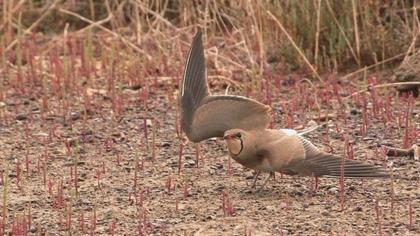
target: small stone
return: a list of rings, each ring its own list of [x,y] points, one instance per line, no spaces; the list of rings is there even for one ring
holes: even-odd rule
[[[212,215],[207,215],[206,220],[212,220],[216,219],[216,217]]]
[[[362,207],[358,206],[353,210],[355,211],[360,212],[364,209]]]
[[[81,118],[81,114],[78,112],[71,112],[70,117],[72,121],[75,121]]]
[[[90,129],[86,129],[82,131],[81,134],[82,135],[87,136],[88,135],[92,135],[93,133],[94,132]]]
[[[329,192],[333,194],[337,194],[338,192],[338,188],[334,187],[333,187],[329,189]]]
[[[420,149],[419,145],[414,144],[412,147],[413,151],[414,151],[414,155],[412,156],[414,156],[414,160],[418,161],[420,158]]]
[[[2,108],[6,106],[6,103],[2,102],[0,102],[0,108]]]
[[[350,114],[352,115],[356,115],[360,113],[357,109],[354,108],[350,110]]]
[[[16,115],[16,120],[27,120],[27,116],[25,114],[21,113],[21,114]]]
[[[223,165],[221,164],[214,164],[209,167],[214,170],[218,170],[223,169]]]
[[[331,215],[329,211],[322,211],[321,214],[322,215],[326,217],[332,216]]]
[[[171,143],[167,142],[165,142],[161,144],[161,147],[170,147],[171,145]]]
[[[188,161],[184,162],[184,167],[192,167],[196,166],[196,162],[193,160],[186,160]]]

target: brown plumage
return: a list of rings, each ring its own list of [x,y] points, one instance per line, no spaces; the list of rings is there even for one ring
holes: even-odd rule
[[[200,32],[198,32],[193,40],[186,64],[180,91],[181,121],[182,129],[191,141],[198,142],[213,137],[224,137],[231,157],[239,163],[254,170],[268,172],[280,172],[292,175],[315,176],[339,176],[343,173],[345,177],[388,177],[390,173],[382,167],[360,161],[344,159],[322,151],[294,130],[275,130],[267,128],[270,120],[270,107],[249,98],[238,96],[223,95],[219,96],[211,95],[208,89],[205,73],[205,66],[204,51]]]

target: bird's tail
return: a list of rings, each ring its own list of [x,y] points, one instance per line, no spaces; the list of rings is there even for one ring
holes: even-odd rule
[[[326,153],[322,153],[318,155],[305,160],[306,162],[310,163],[310,168],[312,172],[315,176],[320,176],[325,175],[330,176],[339,177],[343,174],[344,177],[365,178],[363,177],[381,178],[385,178],[390,177],[390,172],[381,166],[380,166],[357,160],[349,159],[345,159]]]

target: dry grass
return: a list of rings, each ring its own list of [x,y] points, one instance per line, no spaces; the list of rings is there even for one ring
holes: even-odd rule
[[[27,37],[27,33],[35,29],[47,33],[62,34],[66,24],[69,24],[69,32],[91,29],[95,31],[105,31],[128,44],[138,52],[143,52],[138,48],[145,48],[145,42],[152,37],[165,54],[169,42],[173,42],[174,37],[183,37],[192,33],[198,28],[202,28],[207,38],[222,35],[229,45],[248,53],[248,58],[238,59],[236,63],[245,65],[255,73],[261,75],[267,61],[279,60],[287,62],[291,70],[298,68],[305,68],[307,64],[305,58],[316,68],[322,72],[332,72],[344,69],[355,69],[382,61],[407,51],[411,42],[416,41],[418,30],[418,10],[413,1],[404,0],[390,1],[373,0],[369,1],[346,0],[342,1],[325,0],[311,1],[246,1],[242,0],[228,1],[177,1],[161,0],[137,1],[133,0],[103,1],[68,1],[64,3],[49,1],[23,1],[4,0],[2,6],[1,41],[7,52],[16,45],[16,41]],[[284,29],[278,26],[267,11],[272,13]],[[23,33],[18,36],[20,27]]]
[[[39,235],[45,233],[138,235],[165,232],[165,227],[175,227],[168,233],[209,232],[204,229],[196,229],[210,214],[214,229],[232,230],[225,222],[259,218],[259,222],[250,225],[249,232],[258,227],[268,230],[272,227],[253,205],[254,195],[243,193],[247,172],[231,161],[220,158],[222,147],[217,140],[202,144],[201,153],[182,143],[177,106],[177,88],[192,35],[199,29],[203,30],[209,80],[212,90],[250,96],[270,105],[282,115],[276,116],[272,127],[304,127],[312,119],[328,121],[325,130],[312,135],[330,149],[353,148],[361,155],[375,156],[377,162],[388,162],[375,143],[383,141],[401,146],[413,145],[419,141],[418,104],[412,97],[399,97],[389,88],[398,84],[383,83],[381,75],[369,76],[369,70],[387,68],[389,64],[400,61],[417,48],[419,31],[418,9],[414,1],[405,0],[383,1],[374,0],[258,1],[236,0],[231,1],[111,0],[96,1],[22,0],[2,0],[1,4],[0,41],[0,144],[2,197],[1,204],[0,233],[23,235],[29,230]],[[323,229],[320,223],[314,231],[345,233],[348,228],[352,232],[379,233],[383,230],[418,233],[419,204],[415,187],[419,180],[415,161],[402,160],[408,171],[397,165],[396,174],[411,173],[395,179],[395,190],[395,214],[382,204],[388,203],[387,182],[350,182],[348,186],[357,186],[347,201],[348,212],[339,212],[326,208],[319,219],[319,209],[308,206],[316,221],[323,221],[331,215],[332,229]],[[294,185],[299,182],[305,188],[307,180],[284,177],[287,187],[281,184],[261,200],[273,208],[282,221],[278,233],[287,232],[303,233],[307,221],[297,214],[307,203],[310,193]],[[337,191],[329,191],[325,186],[335,188],[333,180],[328,180],[313,201],[320,206],[329,206],[336,201]],[[359,211],[369,217],[358,230],[347,219]],[[376,207],[379,229],[370,214],[372,205]],[[282,204],[290,213],[279,207],[278,192],[287,199]],[[295,221],[305,226],[299,232],[294,225],[282,224]],[[193,223],[183,216],[180,212],[195,216]],[[187,222],[176,229],[173,219]],[[353,204],[362,204],[363,208],[354,211]],[[336,74],[344,74],[339,84]],[[209,198],[197,200],[196,195]],[[191,212],[190,204],[198,211]],[[361,80],[351,79],[361,75]]]

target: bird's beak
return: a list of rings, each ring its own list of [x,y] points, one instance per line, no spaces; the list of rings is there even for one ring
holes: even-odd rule
[[[235,136],[231,134],[230,135],[226,135],[222,138],[225,140],[229,140],[234,138],[232,137]]]

